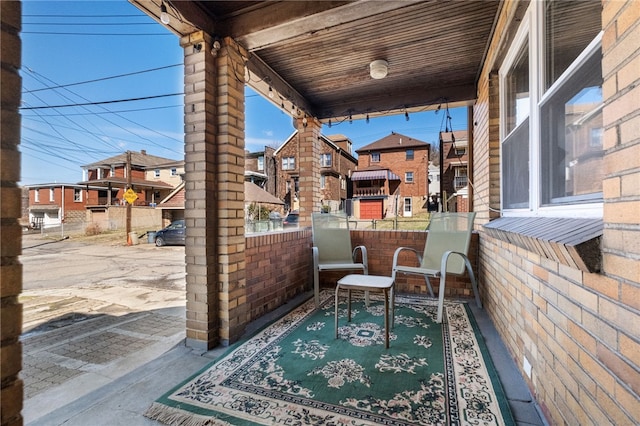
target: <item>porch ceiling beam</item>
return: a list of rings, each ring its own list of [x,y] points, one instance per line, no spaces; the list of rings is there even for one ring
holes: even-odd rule
[[[449,108],[472,105],[476,97],[476,85],[467,85],[465,86],[444,87],[436,89],[416,88],[414,87],[396,91],[392,94],[381,90],[381,95],[374,98],[364,98],[355,100],[346,98],[341,103],[323,104],[321,108],[316,110],[316,117],[324,121],[328,119],[346,119],[351,115],[353,119],[364,118],[367,114],[371,117],[408,112],[415,112],[433,109],[440,105],[448,104]],[[403,99],[403,105],[397,103],[397,98]],[[376,105],[376,109],[372,109],[370,105]]]
[[[299,109],[310,116],[315,116],[314,109],[304,96],[303,96],[272,69],[258,56],[252,52],[246,64],[247,71],[255,76],[248,76],[246,79],[248,85],[277,107],[280,108],[283,101],[288,101],[293,103]],[[269,98],[269,87],[273,88],[276,94],[273,99]],[[285,112],[290,114],[290,105],[286,105]],[[257,75],[259,81],[255,81]],[[285,98],[281,100],[280,96]]]
[[[274,46],[302,36],[312,36],[315,32],[343,24],[397,9],[411,6],[425,0],[379,1],[358,0],[349,2],[341,1],[313,2],[277,2],[267,7],[252,11],[224,22],[223,27],[230,35],[246,48],[251,51]]]

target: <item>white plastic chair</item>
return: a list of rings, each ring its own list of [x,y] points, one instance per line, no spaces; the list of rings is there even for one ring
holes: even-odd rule
[[[392,271],[392,277],[395,281],[397,273],[420,275],[424,277],[431,297],[433,297],[433,291],[429,278],[439,278],[440,282],[438,294],[438,300],[437,323],[442,322],[446,275],[463,275],[466,269],[470,277],[476,301],[478,308],[482,307],[474,274],[468,257],[468,253],[474,221],[475,213],[433,213],[428,228],[428,234],[424,250],[422,254],[412,248],[400,247],[394,252]],[[417,258],[417,266],[401,265],[398,262],[401,251],[412,251]]]
[[[362,270],[364,275],[368,275],[367,251],[365,246],[358,246],[352,249],[348,220],[345,213],[312,213],[312,225],[314,281],[314,290],[315,304],[319,307],[319,273],[323,271],[347,271]],[[358,251],[362,257],[360,262],[356,262]]]

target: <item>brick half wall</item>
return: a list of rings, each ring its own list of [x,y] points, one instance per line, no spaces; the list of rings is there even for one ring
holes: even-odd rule
[[[428,236],[428,232],[420,231],[395,231],[373,230],[351,230],[352,246],[364,245],[367,249],[369,274],[374,275],[391,276],[394,251],[399,247],[410,247],[422,253]],[[462,276],[451,276],[447,278],[445,293],[446,297],[473,298],[473,291],[469,277],[466,273]],[[419,276],[400,274],[396,277],[396,293],[428,294],[427,286],[423,278]],[[322,272],[320,276],[320,287],[334,288],[338,279],[345,275],[345,272]],[[472,235],[469,257],[474,273],[478,278],[477,259],[479,236],[475,231]],[[438,291],[439,279],[430,279],[435,295]]]
[[[312,235],[310,227],[293,231],[287,231],[256,235],[246,237],[245,259],[246,263],[246,291],[250,322],[274,310],[300,294],[312,289],[312,264],[311,247]]]

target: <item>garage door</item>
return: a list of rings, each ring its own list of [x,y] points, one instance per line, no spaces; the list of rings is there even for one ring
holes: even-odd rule
[[[383,200],[360,200],[360,219],[383,219]]]

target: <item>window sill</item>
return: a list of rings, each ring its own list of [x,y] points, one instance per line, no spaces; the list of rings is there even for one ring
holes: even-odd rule
[[[546,258],[586,272],[594,273],[601,271],[602,254],[600,245],[604,228],[602,219],[551,218],[547,217],[503,217],[485,224],[484,228],[488,235],[530,251]]]

